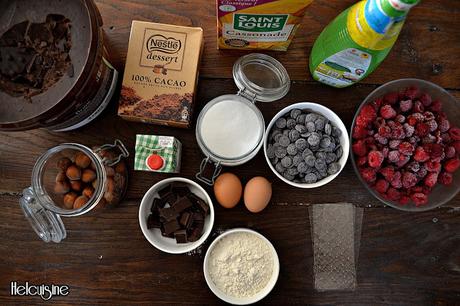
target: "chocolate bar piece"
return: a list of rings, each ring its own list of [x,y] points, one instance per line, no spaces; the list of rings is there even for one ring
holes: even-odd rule
[[[169,221],[163,224],[163,227],[164,235],[168,236],[168,237],[174,234],[174,232],[180,229],[180,226],[176,219],[175,220]]]
[[[166,220],[167,221],[175,220],[178,216],[177,212],[172,208],[170,207],[166,208],[159,209],[159,213],[160,217]]]
[[[171,192],[175,193],[176,194],[180,197],[184,197],[190,194],[191,193],[189,188],[183,183],[179,182],[173,182],[171,185]]]
[[[159,197],[162,199],[164,199],[166,195],[170,193],[171,191],[171,187],[172,186],[168,185],[164,187],[158,191]]]
[[[172,206],[174,209],[178,214],[181,213],[192,206],[193,204],[188,197],[181,197],[183,198],[179,198]]]
[[[160,199],[158,198],[154,198],[153,202],[152,203],[151,210],[149,211],[153,212],[151,213],[158,212],[159,209],[164,207],[165,203]]]
[[[175,232],[174,231],[174,236],[176,240],[177,243],[186,243],[187,241],[187,235],[186,230],[179,230]]]
[[[191,242],[197,241],[201,236],[202,231],[204,227],[204,225],[202,222],[200,225],[194,228],[193,229],[187,239]]]
[[[181,216],[179,222],[183,227],[187,227],[188,224],[191,219],[191,215],[193,215],[189,212],[184,212]]]
[[[206,216],[209,212],[209,205],[203,200],[199,197],[194,194],[191,194],[187,197],[189,197],[189,199],[193,201],[195,205],[195,206],[205,213]]]
[[[161,226],[160,218],[158,214],[159,213],[153,213],[149,215],[147,221],[147,227],[148,229],[155,228],[160,228]]]

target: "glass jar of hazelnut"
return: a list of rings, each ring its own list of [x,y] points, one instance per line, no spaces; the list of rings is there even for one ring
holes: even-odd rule
[[[127,188],[128,172],[124,159],[130,155],[121,140],[117,140],[112,144],[107,144],[91,149],[83,145],[75,143],[64,143],[50,149],[39,157],[32,171],[32,186],[24,190],[20,202],[21,207],[34,230],[43,241],[48,242],[52,241],[58,243],[66,237],[65,227],[60,216],[70,217],[85,214],[97,206],[104,207],[117,205],[123,197]]]

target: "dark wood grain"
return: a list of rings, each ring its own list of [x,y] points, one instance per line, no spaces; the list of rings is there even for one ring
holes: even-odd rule
[[[128,122],[116,116],[116,97],[110,108],[95,122],[77,131],[68,133],[55,133],[43,130],[15,133],[0,133],[0,178],[2,182],[0,191],[11,193],[19,193],[24,188],[30,185],[30,176],[35,160],[48,148],[64,142],[76,142],[90,146],[113,142],[117,137],[126,144],[131,154],[129,160],[130,168],[133,169],[135,134],[175,135],[183,144],[183,159],[181,175],[192,179],[198,170],[200,161],[204,157],[197,144],[193,128],[188,130]],[[361,185],[349,163],[337,179],[322,187],[306,191],[288,185],[280,181],[268,168],[262,149],[255,158],[242,166],[224,169],[237,173],[244,182],[257,175],[266,176],[275,183],[273,201],[285,204],[349,201],[361,206],[380,205]],[[331,108],[343,119],[346,126],[350,126],[355,111],[360,103],[376,86],[361,85],[343,90],[332,90],[320,84],[311,84],[304,82],[294,82],[288,96],[279,101],[271,103],[257,103],[258,107],[262,110],[267,126],[271,119],[278,111],[292,103],[306,101],[314,101]],[[235,92],[236,88],[232,80],[226,79],[211,80],[205,79],[201,81],[195,117],[206,102],[219,95]],[[171,175],[137,171],[133,171],[127,197],[131,199],[140,199],[147,190],[156,182]],[[456,196],[448,205],[460,207],[460,196]],[[460,97],[460,91],[451,91],[455,96]]]
[[[240,206],[230,211],[216,206],[216,221],[214,232],[236,227],[249,227],[262,233],[273,243],[279,254],[281,267],[280,277],[274,290],[262,303],[272,305],[301,304],[329,305],[333,304],[372,305],[439,305],[454,305],[460,298],[460,227],[457,214],[446,208],[430,212],[413,214],[400,212],[389,208],[377,208],[365,209],[358,269],[358,289],[354,292],[314,292],[312,280],[312,249],[307,205],[288,206],[280,204],[273,204],[256,217]],[[202,264],[205,248],[195,255],[169,255],[156,250],[145,240],[138,226],[138,201],[127,201],[117,208],[90,213],[82,217],[64,219],[68,232],[68,238],[61,244],[44,244],[33,233],[21,212],[15,196],[1,196],[3,230],[9,234],[0,236],[1,261],[0,296],[3,305],[10,300],[7,289],[11,280],[41,283],[69,284],[71,295],[61,298],[55,298],[53,302],[83,305],[136,303],[147,304],[214,304],[219,302],[207,287],[202,272]],[[14,302],[37,303],[39,298],[16,298]]]
[[[373,74],[362,82],[372,84],[380,84],[395,79],[407,77],[414,77],[426,79],[448,88],[458,88],[460,81],[460,74],[456,55],[460,54],[459,34],[460,22],[460,1],[442,0],[438,1],[423,1],[412,10],[397,42],[387,59]],[[205,47],[201,70],[201,75],[209,78],[231,77],[231,67],[236,59],[247,52],[238,50],[222,51],[216,49],[215,0],[176,1],[168,0],[137,0],[133,1],[121,0],[97,0],[105,25],[108,43],[114,64],[119,69],[123,68],[126,54],[131,22],[137,20],[176,24],[188,26],[198,26],[204,28]],[[342,11],[357,1],[353,0],[314,0],[307,10],[301,26],[287,52],[271,53],[285,65],[293,80],[312,80],[307,68],[312,45],[324,27]]]

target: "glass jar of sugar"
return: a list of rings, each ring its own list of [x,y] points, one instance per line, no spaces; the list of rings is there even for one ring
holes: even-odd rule
[[[265,123],[261,111],[255,106],[255,102],[272,102],[285,96],[290,89],[290,78],[285,68],[279,61],[265,54],[253,53],[240,57],[233,66],[233,78],[239,90],[237,94],[228,94],[217,97],[207,103],[198,116],[196,131],[197,142],[205,156],[200,166],[200,170],[195,177],[206,184],[212,185],[219,174],[222,166],[236,166],[246,163],[256,155],[262,146],[265,130]]]

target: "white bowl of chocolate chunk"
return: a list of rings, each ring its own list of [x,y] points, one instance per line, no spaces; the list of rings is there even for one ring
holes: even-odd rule
[[[189,252],[195,249],[205,241],[211,232],[214,221],[214,211],[212,202],[208,194],[200,185],[189,179],[178,177],[174,177],[165,179],[155,184],[147,191],[142,200],[139,210],[139,221],[141,229],[146,239],[155,247],[164,252],[174,254],[180,254]]]
[[[283,109],[276,114],[267,127],[264,140],[264,151],[267,163],[272,171],[283,181],[290,185],[300,188],[314,188],[322,186],[330,182],[339,175],[346,163],[349,153],[349,144],[348,133],[345,126],[339,117],[330,109],[317,103],[301,102],[289,106]]]

